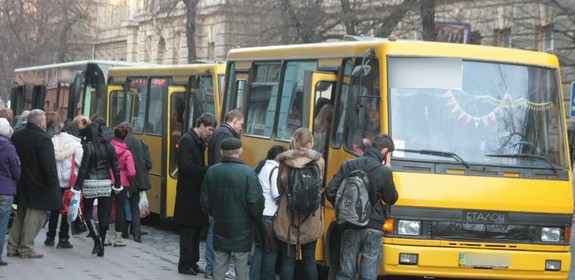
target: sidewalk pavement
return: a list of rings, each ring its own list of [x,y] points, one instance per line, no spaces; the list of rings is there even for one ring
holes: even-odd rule
[[[125,239],[127,247],[117,247],[109,246],[105,247],[105,257],[99,257],[91,254],[93,246],[93,240],[87,236],[87,232],[77,235],[73,235],[70,239],[70,243],[75,247],[71,249],[58,249],[54,247],[48,247],[44,245],[47,227],[42,229],[35,240],[35,251],[45,256],[41,259],[21,259],[17,257],[6,257],[6,244],[4,244],[3,260],[8,262],[8,266],[0,266],[0,279],[21,280],[52,280],[107,279],[135,279],[139,280],[150,279],[204,279],[202,274],[194,276],[179,274],[177,270],[177,266],[179,255],[179,238],[178,234],[148,226],[142,226],[142,229],[150,233],[141,237],[143,243],[134,242],[132,238]],[[199,265],[203,268],[205,263],[202,255]],[[114,234],[114,230],[110,230],[107,234],[110,238]],[[206,242],[202,241],[201,255]]]

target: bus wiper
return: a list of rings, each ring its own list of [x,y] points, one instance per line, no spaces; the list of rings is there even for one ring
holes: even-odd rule
[[[547,163],[550,167],[553,172],[557,174],[559,170],[555,168],[551,162],[546,158],[541,156],[525,154],[487,154],[486,157],[491,157],[510,158],[520,158],[537,159],[541,160]]]
[[[434,150],[422,150],[402,149],[398,149],[396,150],[401,151],[413,153],[417,153],[427,155],[432,155],[442,157],[452,158],[454,159],[463,165],[467,168],[471,166],[467,163],[460,157],[456,154],[451,152],[440,151]]]

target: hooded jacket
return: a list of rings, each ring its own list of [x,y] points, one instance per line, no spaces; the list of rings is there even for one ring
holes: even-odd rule
[[[122,186],[129,187],[131,182],[133,179],[136,173],[133,156],[126,143],[118,139],[113,139],[111,143],[114,147],[118,160],[118,164],[120,171],[120,181]],[[112,182],[114,185],[115,180],[113,175],[112,178]]]
[[[279,165],[278,190],[280,194],[280,200],[277,215],[273,226],[274,232],[277,238],[282,241],[291,244],[297,244],[299,239],[299,244],[307,244],[315,241],[320,238],[323,233],[323,212],[321,207],[314,213],[308,217],[293,217],[288,208],[288,195],[290,187],[288,183],[288,174],[289,168],[301,168],[313,160],[317,163],[320,169],[320,174],[324,174],[324,169],[325,163],[320,152],[310,149],[304,149],[300,150],[289,150],[279,155],[278,156]],[[300,223],[300,219],[304,219],[299,228],[299,232],[295,225]]]
[[[67,133],[63,132],[55,135],[52,139],[54,145],[54,149],[59,182],[60,188],[66,188],[70,187],[70,182],[72,162],[72,157],[74,154],[75,174],[77,175],[81,162],[83,154],[83,151],[81,143],[81,139]]]
[[[369,222],[365,227],[381,231],[383,231],[383,225],[388,214],[388,207],[394,204],[398,199],[398,194],[393,179],[392,170],[382,164],[384,158],[380,151],[372,147],[368,147],[360,158],[349,160],[343,163],[339,170],[326,188],[326,199],[332,203],[335,207],[335,201],[338,189],[343,179],[347,177],[351,171],[360,168],[367,172],[369,183],[368,189],[370,200],[372,203],[372,209]],[[387,206],[383,206],[382,201],[386,203]]]
[[[0,135],[0,195],[16,195],[16,186],[17,182],[20,178],[20,161],[15,148],[7,137]]]

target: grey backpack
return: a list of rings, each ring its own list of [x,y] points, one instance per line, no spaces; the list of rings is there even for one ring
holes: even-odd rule
[[[369,196],[368,185],[369,187],[369,182],[367,174],[364,170],[357,169],[350,172],[350,173],[340,184],[336,195],[335,204],[336,216],[338,224],[349,224],[357,226],[364,226],[368,224],[371,213],[372,205]]]

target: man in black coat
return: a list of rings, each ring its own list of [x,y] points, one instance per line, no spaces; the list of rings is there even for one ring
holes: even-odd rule
[[[201,189],[205,174],[208,168],[205,163],[204,154],[206,147],[206,139],[211,136],[217,124],[215,117],[211,114],[207,113],[200,116],[197,121],[195,128],[191,129],[182,136],[179,143],[179,147],[177,151],[178,169],[178,176],[175,209],[174,212],[174,222],[181,225],[180,234],[180,256],[178,264],[178,269],[179,273],[191,275],[195,275],[203,272],[196,263],[199,261],[199,253],[200,235],[202,227],[208,225],[208,218],[206,213],[202,211],[200,200]]]
[[[148,173],[151,169],[153,164],[151,158],[148,145],[147,143],[133,135],[133,128],[129,122],[122,122],[121,124],[128,126],[129,132],[125,139],[125,141],[132,153],[136,172],[135,179],[131,181],[130,188],[130,195],[129,202],[132,215],[131,228],[130,230],[136,242],[141,243],[141,234],[142,236],[139,211],[140,191],[145,191],[151,189],[152,185]],[[124,230],[121,237],[128,238],[128,223],[125,223]]]
[[[26,127],[15,132],[11,137],[21,162],[21,178],[17,184],[16,204],[18,204],[18,211],[10,231],[7,249],[7,257],[19,256],[23,258],[42,258],[44,255],[34,252],[34,240],[45,222],[47,210],[58,211],[63,208],[62,197],[58,179],[53,143],[46,132],[46,116],[42,110],[34,109],[28,115]]]

